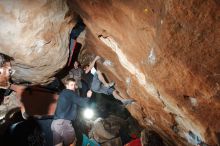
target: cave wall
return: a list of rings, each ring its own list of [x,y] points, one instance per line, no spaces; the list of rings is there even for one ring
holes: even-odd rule
[[[70,0],[69,6],[77,12],[83,19],[87,26],[86,43],[85,47],[90,53],[97,54],[111,61],[110,66],[98,65],[108,77],[108,79],[116,81],[116,87],[124,98],[128,97],[137,100],[136,104],[131,105],[128,108],[132,115],[137,118],[141,125],[154,128],[168,139],[173,140],[179,145],[187,145],[191,144],[195,145],[201,141],[211,145],[217,145],[219,139],[220,127],[220,99],[220,52],[219,48],[220,22],[220,5],[219,1],[213,0],[167,0],[169,1],[155,0],[142,1],[112,0],[101,1],[99,0]]]
[[[64,67],[67,61],[69,53],[68,49],[69,39],[69,33],[73,25],[74,24],[70,22],[71,18],[64,16],[67,14],[68,8],[65,1],[59,0],[37,0],[33,1],[25,0],[1,0],[0,3],[0,52],[14,58],[14,61],[12,61],[12,66],[16,71],[12,78],[14,82],[19,83],[25,82],[29,82],[34,84],[39,83],[44,83],[50,81],[54,74],[59,70]]]

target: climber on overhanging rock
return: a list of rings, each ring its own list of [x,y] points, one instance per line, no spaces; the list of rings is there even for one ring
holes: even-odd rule
[[[70,34],[70,49],[69,47],[70,53],[68,64],[68,67],[71,63],[71,62],[74,50],[76,46],[77,41],[76,40],[77,38],[80,34],[85,28],[85,24],[84,24],[82,19],[79,17],[78,18],[77,23],[73,28]]]
[[[90,64],[85,66],[84,68],[84,72],[82,76],[82,78],[89,86],[92,91],[98,93],[102,93],[107,95],[111,95],[111,93],[114,97],[115,98],[119,100],[125,105],[131,104],[131,103],[135,101],[131,99],[123,99],[118,93],[118,91],[113,88],[114,84],[113,82],[111,83],[107,83],[104,78],[102,74],[99,70],[97,70],[94,68],[96,61],[100,59],[99,55],[98,57],[97,55],[95,58]]]

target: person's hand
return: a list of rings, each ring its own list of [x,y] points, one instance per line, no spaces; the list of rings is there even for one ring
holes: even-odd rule
[[[92,91],[90,89],[87,93],[87,97],[89,97],[89,99],[92,95]]]
[[[101,57],[100,56],[96,56],[95,59],[96,61],[100,59]]]

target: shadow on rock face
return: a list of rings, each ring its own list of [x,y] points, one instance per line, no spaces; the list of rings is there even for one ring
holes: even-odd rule
[[[163,141],[163,140],[160,135],[155,132],[156,131],[144,129],[141,133],[141,140],[143,144],[143,146],[165,146],[164,142]]]

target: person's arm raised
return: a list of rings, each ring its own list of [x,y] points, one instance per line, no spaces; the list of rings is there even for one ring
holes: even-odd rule
[[[89,66],[85,71],[86,75],[89,71],[92,71],[90,70],[94,67],[97,60],[100,59],[100,56],[96,56],[92,62],[91,62]]]
[[[81,97],[75,93],[72,94],[73,98],[73,102],[82,107],[86,107],[88,105],[89,99],[90,99],[92,95],[92,91],[90,89],[87,93],[87,98],[83,97]]]

